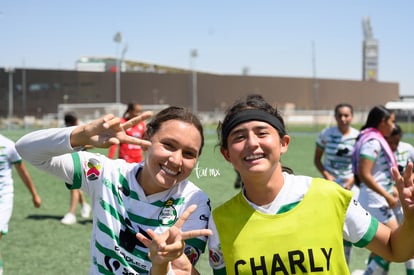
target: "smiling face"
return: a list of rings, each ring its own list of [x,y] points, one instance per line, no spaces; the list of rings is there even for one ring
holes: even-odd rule
[[[194,125],[178,120],[173,119],[163,122],[160,128],[150,139],[152,146],[147,150],[146,154],[145,165],[139,177],[139,181],[145,192],[148,195],[163,191],[169,189],[189,176],[197,161],[202,142],[200,132]]]
[[[226,160],[233,164],[234,168],[245,178],[256,175],[260,173],[269,173],[269,175],[273,174],[277,167],[280,167],[280,162],[281,154],[286,153],[290,139],[290,138],[287,134],[281,139],[276,129],[266,122],[258,121],[250,121],[248,122],[242,123],[232,129],[227,139],[227,149],[222,147],[221,151]]]

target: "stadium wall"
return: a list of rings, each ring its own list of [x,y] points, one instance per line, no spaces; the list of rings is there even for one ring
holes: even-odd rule
[[[338,102],[347,102],[352,104],[356,111],[365,111],[377,104],[384,104],[389,101],[399,100],[399,84],[394,82],[359,81],[351,80],[320,79],[284,77],[274,77],[197,73],[198,112],[222,112],[235,100],[251,93],[260,94],[282,109],[297,110],[331,110]],[[115,103],[115,73],[107,72],[89,72],[54,70],[24,69],[15,69],[13,76],[13,116],[17,117],[30,116],[41,118],[48,114],[57,114],[58,104],[95,103]],[[192,97],[191,72],[170,73],[124,72],[121,75],[121,103],[125,103],[137,101],[144,105],[159,104],[177,105],[192,108]],[[9,91],[9,74],[1,67],[0,72],[0,117],[8,117]]]

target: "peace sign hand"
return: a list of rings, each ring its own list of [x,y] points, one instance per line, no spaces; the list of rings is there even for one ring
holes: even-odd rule
[[[413,172],[413,163],[409,161],[402,176],[396,167],[393,167],[392,170],[394,176],[395,182],[397,188],[400,201],[403,208],[405,219],[414,225],[414,195]]]
[[[172,265],[173,265],[176,274],[191,274],[192,270],[192,265],[185,255],[183,255],[184,246],[184,240],[204,236],[208,236],[212,234],[212,231],[208,229],[199,229],[182,232],[181,229],[183,225],[191,214],[194,212],[197,207],[196,205],[190,205],[184,212],[175,224],[168,230],[159,235],[150,229],[146,230],[152,241],[139,232],[136,236],[149,250],[148,255],[152,262],[151,275],[160,274],[165,274],[168,270],[168,265],[170,261],[173,261]]]
[[[106,115],[87,124],[78,126],[72,131],[70,139],[72,147],[78,147],[87,145],[91,145],[98,148],[107,148],[114,144],[126,143],[131,144],[139,145],[146,149],[151,145],[151,142],[133,137],[126,134],[125,130],[152,116],[152,112],[144,112],[138,116],[124,123],[121,123],[121,119],[111,114]]]

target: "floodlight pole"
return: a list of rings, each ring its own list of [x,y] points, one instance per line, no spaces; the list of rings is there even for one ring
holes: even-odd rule
[[[116,63],[116,103],[120,103],[120,60],[121,59],[117,58]]]
[[[122,36],[121,32],[117,32],[114,37],[113,39],[116,44],[116,88],[116,103],[120,103],[120,61],[119,50],[119,46],[122,41]]]
[[[9,96],[8,94],[9,99],[8,104],[9,104],[8,109],[8,129],[10,130],[12,122],[13,110],[13,78],[14,68],[10,67],[9,67],[5,69],[6,73],[7,71],[9,75]]]
[[[123,49],[121,53],[120,60],[118,66],[117,72],[118,74],[117,95],[117,103],[120,103],[121,99],[120,100],[121,94],[121,68],[124,61],[124,58],[126,53],[128,49],[128,45],[126,44],[125,44]]]
[[[319,85],[316,72],[316,56],[315,43],[316,42],[312,41],[312,60],[313,80],[313,95],[314,115],[314,125],[315,129],[317,129],[318,123],[318,115],[314,113],[317,112],[318,108],[319,94],[318,96]]]
[[[190,53],[191,66],[192,80],[192,106],[193,112],[195,115],[198,111],[197,83],[197,74],[194,67],[195,67],[195,59],[198,55],[198,53],[196,49],[192,49]]]
[[[27,111],[27,106],[26,89],[26,70],[24,66],[22,69],[22,92],[23,110],[23,116],[26,117]]]

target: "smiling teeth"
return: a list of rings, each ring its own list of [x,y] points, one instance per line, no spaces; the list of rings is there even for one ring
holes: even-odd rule
[[[179,173],[177,172],[176,172],[173,170],[166,168],[168,167],[163,166],[162,168],[167,174],[175,176]]]
[[[248,160],[253,160],[261,158],[265,155],[261,154],[259,155],[251,155],[246,157],[245,159]]]

